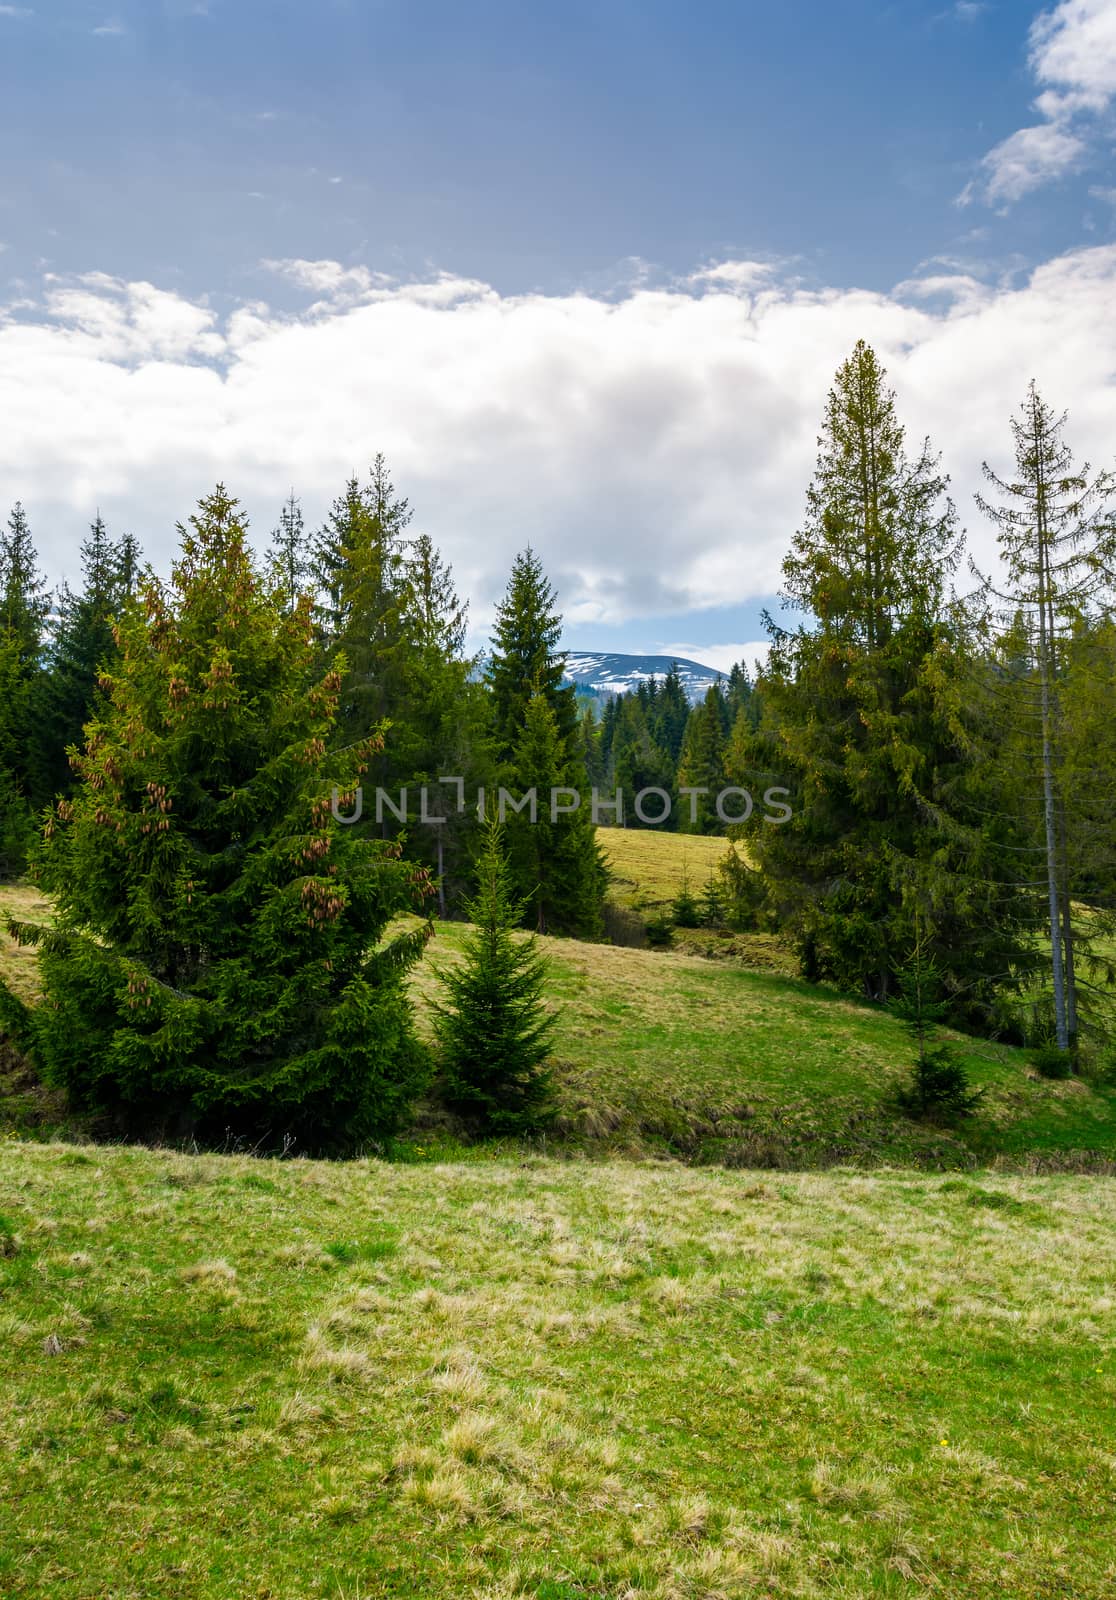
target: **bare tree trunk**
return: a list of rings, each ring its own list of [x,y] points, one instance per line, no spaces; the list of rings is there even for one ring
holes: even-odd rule
[[[1068,1049],[1068,1038],[1062,944],[1052,741],[1053,717],[1051,683],[1052,642],[1049,636],[1047,607],[1048,601],[1048,549],[1045,510],[1045,494],[1040,469],[1036,509],[1036,535],[1039,570],[1039,666],[1041,693],[1042,750],[1044,818],[1056,1035],[1057,1047],[1062,1050]]]
[[[1075,944],[1070,886],[1065,806],[1063,801],[1058,808],[1059,845],[1061,861],[1061,904],[1065,970],[1066,1014],[1068,1039],[1071,1048],[1075,1045],[1078,1031],[1076,997],[1075,966]]]

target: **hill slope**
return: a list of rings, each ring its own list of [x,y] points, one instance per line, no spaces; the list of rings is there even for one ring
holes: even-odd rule
[[[911,1045],[891,1016],[790,977],[690,955],[548,939],[541,942],[550,960],[549,998],[558,1011],[559,1136],[569,1148],[604,1153],[670,1153],[693,1161],[785,1167],[891,1163],[969,1166],[995,1158],[1102,1167],[1116,1159],[1116,1092],[1095,1090],[1079,1080],[1052,1082],[1035,1076],[1023,1052],[964,1037],[958,1040],[974,1081],[987,1091],[979,1113],[956,1132],[922,1126],[897,1115],[890,1099],[908,1072]],[[0,1072],[0,1116],[15,1127],[58,1127],[62,1113],[58,1101],[33,1091],[24,1078]],[[456,959],[467,930],[464,924],[439,924],[427,958],[412,977],[420,1007],[435,986],[437,969]],[[12,974],[27,994],[33,989],[34,967],[5,941],[0,947],[0,974]],[[411,1141],[460,1149],[443,1119],[434,1114],[421,1121]],[[25,913],[34,894],[25,888],[14,891]],[[12,894],[0,890],[0,912]]]
[[[543,939],[540,943],[551,964],[548,991],[559,1016],[556,1046],[562,1137],[575,1148],[672,1153],[695,1161],[796,1168],[837,1164],[922,1163],[968,1166],[998,1158],[1105,1167],[1116,1161],[1116,1093],[1092,1089],[1082,1081],[1054,1082],[1037,1077],[1021,1050],[955,1035],[974,1083],[986,1091],[979,1112],[956,1131],[927,1127],[898,1114],[891,1099],[910,1071],[911,1045],[901,1025],[887,1013],[793,978],[688,955]],[[413,983],[420,999],[432,991],[437,968],[454,960],[467,930],[462,924],[442,925]]]

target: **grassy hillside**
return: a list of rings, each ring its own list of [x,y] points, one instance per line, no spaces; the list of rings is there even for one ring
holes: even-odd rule
[[[612,875],[611,896],[618,904],[654,911],[666,909],[688,880],[691,893],[698,895],[726,851],[726,842],[723,838],[665,833],[653,830],[598,828],[597,837]]]
[[[887,1014],[801,981],[685,955],[543,940],[551,965],[549,992],[558,1011],[557,1054],[563,1137],[576,1144],[631,1151],[654,1150],[745,1165],[807,1166],[840,1162],[939,1162],[969,1164],[998,1156],[1074,1162],[1073,1152],[1092,1152],[1103,1160],[1116,1160],[1116,1093],[1096,1091],[1081,1081],[1050,1082],[1035,1075],[1022,1051],[956,1036],[974,1082],[987,1091],[981,1109],[959,1133],[923,1127],[897,1114],[890,1097],[907,1075],[912,1048],[901,1026]],[[420,998],[433,988],[436,969],[455,960],[466,929],[453,924],[440,926],[414,985]]]
[[[699,897],[728,848],[724,838],[600,827],[596,833],[612,877],[608,894],[611,903],[637,919],[637,927],[654,917],[670,914],[673,903],[686,884],[693,896]],[[673,943],[679,951],[729,961],[759,969],[794,975],[798,967],[786,945],[768,933],[732,933],[722,930],[676,928]]]
[[[15,1598],[116,1596],[472,1600],[728,1600],[728,1596],[964,1596],[966,1600],[1100,1600],[1115,1591],[1110,1512],[1116,1490],[1116,1369],[1110,1317],[1116,1183],[1098,1179],[789,1174],[775,1180],[721,1170],[524,1160],[439,1166],[282,1162],[0,1142],[0,1591]]]
[[[742,1166],[811,1167],[837,1163],[971,1165],[996,1159],[1095,1167],[1116,1159],[1116,1091],[1099,1092],[1080,1081],[1052,1082],[1036,1077],[1022,1052],[973,1040],[958,1040],[975,1083],[987,1091],[979,1112],[959,1132],[921,1126],[896,1113],[892,1096],[909,1071],[910,1045],[901,1027],[887,1015],[798,980],[675,952],[656,952],[544,939],[551,966],[548,993],[560,1017],[556,1045],[560,1116],[555,1135],[565,1149],[614,1154],[665,1154]],[[27,1130],[65,1127],[64,1107],[10,1069],[0,1073],[0,1103],[8,1124]],[[442,924],[412,982],[422,1012],[439,968],[457,959],[466,928]],[[459,1148],[445,1118],[423,1113],[407,1144],[427,1155]],[[34,989],[33,961],[2,941],[0,961],[26,994]],[[23,915],[48,911],[27,887],[0,891],[0,906],[15,903]]]

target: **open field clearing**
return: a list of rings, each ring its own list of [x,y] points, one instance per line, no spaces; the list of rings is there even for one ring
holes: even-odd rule
[[[1106,1597],[1116,1590],[1110,1516],[1116,1488],[1116,1383],[1111,1266],[1116,1245],[1116,1183],[1100,1178],[751,1173],[533,1159],[459,1165],[324,1164],[0,1142],[0,1318],[0,1592],[22,1597],[403,1597],[708,1600],[729,1596]]]
[[[666,910],[687,881],[692,894],[698,895],[725,854],[727,846],[725,838],[699,835],[675,834],[648,829],[598,828],[597,837],[612,876],[609,895],[619,904],[652,912]]]

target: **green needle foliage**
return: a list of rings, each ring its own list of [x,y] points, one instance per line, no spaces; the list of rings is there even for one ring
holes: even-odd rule
[[[402,977],[422,951],[428,929],[383,940],[389,921],[429,893],[423,874],[400,860],[395,845],[359,840],[330,815],[334,785],[347,808],[380,736],[329,755],[342,681],[342,658],[316,681],[309,600],[286,612],[280,587],[260,577],[235,503],[219,486],[191,520],[168,588],[151,579],[117,624],[118,659],[102,682],[104,697],[75,761],[79,787],[50,813],[40,863],[41,880],[58,907],[53,929],[12,924],[15,938],[39,945],[43,1001],[23,1016],[18,1035],[49,1082],[68,1089],[74,1104],[110,1113],[115,1126],[174,1137],[293,1137],[315,1149],[349,1146],[390,1134],[424,1080],[426,1057],[414,1034]]]
[[[0,533],[0,879],[17,876],[23,869],[32,832],[33,772],[32,750],[36,722],[35,696],[40,676],[39,659],[42,632],[49,610],[49,595],[38,569],[36,552],[25,512],[18,502]]]
[[[702,924],[702,910],[690,887],[688,871],[684,864],[683,868],[681,888],[673,903],[672,910],[673,921],[676,926],[684,928],[696,928]]]
[[[593,939],[602,932],[607,873],[595,839],[574,687],[563,682],[566,657],[558,648],[562,623],[556,608],[556,595],[537,556],[529,548],[515,559],[504,600],[498,606],[492,653],[487,667],[492,735],[499,781],[518,799],[535,789],[538,815],[535,822],[513,816],[508,819],[508,840],[513,892],[523,903],[523,913],[539,931]],[[575,790],[586,799],[575,810],[553,813],[550,803],[551,786]]]
[[[890,1008],[915,1042],[917,1053],[910,1085],[899,1091],[899,1103],[911,1115],[929,1120],[950,1122],[973,1111],[981,1098],[981,1091],[972,1090],[963,1064],[954,1048],[937,1038],[937,1031],[949,1015],[950,1003],[941,999],[943,983],[940,968],[926,956],[920,940],[898,975],[898,993],[890,1000]]]
[[[556,1017],[545,1009],[542,996],[548,965],[539,954],[535,937],[516,934],[525,906],[515,898],[501,825],[492,819],[485,825],[477,872],[478,891],[466,909],[476,929],[465,939],[463,963],[440,974],[448,999],[435,1005],[435,1024],[449,1104],[478,1118],[488,1130],[518,1134],[542,1128],[552,1116],[552,1084],[548,1063]]]

